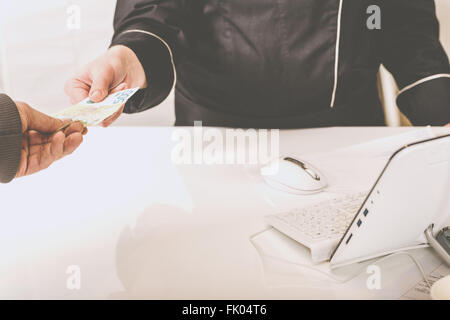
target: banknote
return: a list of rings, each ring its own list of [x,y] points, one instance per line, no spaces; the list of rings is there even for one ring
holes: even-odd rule
[[[52,115],[54,117],[60,119],[69,119],[82,122],[85,126],[95,126],[118,111],[122,105],[126,103],[140,88],[133,88],[116,92],[110,95],[100,102],[96,103],[87,98],[79,103]]]

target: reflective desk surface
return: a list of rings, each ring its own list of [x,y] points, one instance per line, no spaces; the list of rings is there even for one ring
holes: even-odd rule
[[[421,279],[421,275],[406,257],[383,269],[389,275],[382,290],[368,290],[366,283],[368,275],[364,272],[349,283],[332,283],[328,281],[302,281],[300,272],[264,266],[261,257],[249,240],[249,236],[268,227],[262,217],[278,210],[264,199],[271,191],[248,165],[176,165],[170,160],[174,144],[171,138],[174,128],[114,127],[108,129],[91,128],[82,146],[72,155],[56,163],[49,169],[0,187],[0,298],[45,299],[49,298],[68,299],[148,299],[274,299],[397,298]],[[324,128],[280,131],[280,153],[309,154],[347,146],[407,131],[412,128]],[[310,201],[312,196],[290,196],[273,192],[277,200],[298,203]],[[437,258],[430,252],[420,253],[426,256],[424,268],[429,271],[436,266]],[[450,129],[434,128],[438,134],[450,133]]]

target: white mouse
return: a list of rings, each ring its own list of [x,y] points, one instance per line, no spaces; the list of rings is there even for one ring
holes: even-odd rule
[[[304,161],[290,157],[282,157],[272,161],[266,166],[261,168],[261,173],[266,182],[275,189],[295,194],[311,194],[321,192],[327,185],[326,177],[310,164]]]

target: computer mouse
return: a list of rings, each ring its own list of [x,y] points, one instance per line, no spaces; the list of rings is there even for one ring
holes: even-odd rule
[[[291,157],[282,157],[272,161],[267,165],[261,168],[261,173],[265,181],[272,187],[279,190],[295,194],[311,194],[323,191],[327,184],[325,176],[316,168],[310,164],[302,160]]]

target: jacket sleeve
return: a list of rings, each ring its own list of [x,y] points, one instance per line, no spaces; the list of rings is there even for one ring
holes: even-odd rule
[[[390,0],[384,2],[382,9],[382,47],[381,61],[393,74],[401,90],[397,98],[397,104],[401,110],[411,121],[415,125],[434,125],[438,126],[450,123],[450,67],[448,58],[439,40],[439,24],[436,16],[434,0]]]
[[[179,48],[184,40],[183,28],[186,20],[182,0],[118,0],[114,20],[114,34],[111,45],[125,45],[135,52],[145,71],[148,85],[146,89],[141,90],[131,99],[127,103],[125,107],[125,113],[141,112],[159,104],[169,95],[176,81],[175,62],[179,55]]]
[[[6,183],[11,181],[15,177],[20,163],[22,134],[22,126],[20,116],[15,103],[6,95],[0,93],[0,183]]]

